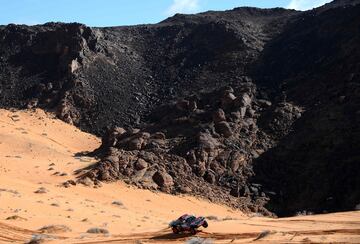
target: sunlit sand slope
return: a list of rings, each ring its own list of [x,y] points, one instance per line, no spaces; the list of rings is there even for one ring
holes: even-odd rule
[[[75,171],[96,162],[95,158],[78,156],[80,152],[92,151],[99,146],[100,140],[95,136],[82,132],[74,127],[56,119],[42,110],[22,111],[0,110],[0,243],[24,243],[33,238],[42,238],[53,243],[182,243],[194,237],[187,235],[173,235],[167,227],[169,221],[184,213],[191,213],[209,217],[209,228],[203,230],[197,234],[198,237],[211,239],[216,243],[236,243],[259,242],[281,243],[320,242],[327,243],[331,242],[360,243],[360,212],[353,212],[279,219],[272,219],[245,215],[232,209],[189,196],[173,196],[134,188],[121,183],[105,184],[100,188],[86,187],[81,185],[65,188],[60,185],[65,181],[76,178]],[[92,228],[105,229],[109,234],[92,234],[86,232]]]

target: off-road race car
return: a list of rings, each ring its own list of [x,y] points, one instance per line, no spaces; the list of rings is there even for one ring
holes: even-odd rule
[[[202,227],[207,228],[208,224],[204,217],[196,217],[193,215],[184,214],[176,220],[172,221],[169,225],[172,229],[173,233],[177,234],[183,232],[189,232],[192,234],[196,234],[198,228]]]

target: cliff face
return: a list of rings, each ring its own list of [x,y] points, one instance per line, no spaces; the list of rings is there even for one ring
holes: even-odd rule
[[[319,212],[353,209],[360,201],[359,131],[360,109],[360,48],[360,8],[359,1],[338,0],[312,11],[300,12],[281,9],[268,9],[240,8],[223,12],[208,12],[196,15],[176,15],[158,24],[124,27],[92,28],[79,24],[50,23],[33,27],[10,25],[0,27],[0,106],[5,107],[40,107],[56,112],[60,118],[85,130],[104,136],[103,145],[98,152],[102,160],[84,175],[96,181],[122,179],[142,187],[161,190],[173,193],[184,192],[202,196],[248,210],[269,213],[266,209],[281,215],[290,215],[302,210]]]

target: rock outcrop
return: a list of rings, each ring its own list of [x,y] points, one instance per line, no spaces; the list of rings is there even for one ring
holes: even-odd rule
[[[249,179],[254,173],[252,169],[252,161],[277,143],[276,133],[279,129],[271,126],[268,134],[258,126],[257,120],[268,113],[275,114],[279,126],[286,131],[290,129],[295,120],[301,116],[302,109],[288,103],[278,103],[257,99],[258,93],[254,85],[248,77],[248,82],[242,84],[235,88],[227,86],[208,93],[194,94],[162,106],[150,115],[148,124],[141,129],[125,129],[117,127],[109,130],[103,138],[102,146],[97,150],[98,156],[103,159],[88,172],[84,174],[81,178],[89,178],[95,181],[112,181],[120,179],[143,188],[162,191],[175,194],[181,192],[202,196],[213,201],[225,203],[233,207],[241,208],[246,211],[258,211],[264,214],[271,214],[263,207],[268,199],[260,184],[250,184]],[[279,116],[275,113],[270,113],[274,110],[281,111]],[[197,104],[189,107],[188,104]],[[242,110],[247,111],[241,115]]]

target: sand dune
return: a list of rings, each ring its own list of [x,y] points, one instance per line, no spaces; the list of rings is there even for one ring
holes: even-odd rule
[[[193,213],[197,215],[212,216],[208,228],[197,234],[198,237],[212,239],[216,243],[237,243],[260,242],[281,243],[296,242],[331,242],[360,243],[360,212],[352,212],[278,219],[248,216],[227,207],[213,204],[197,198],[185,196],[173,196],[133,188],[121,183],[105,184],[99,189],[79,185],[68,188],[60,187],[62,182],[75,178],[74,171],[96,162],[94,158],[76,156],[78,152],[90,151],[98,147],[100,143],[99,138],[81,131],[52,117],[41,110],[27,111],[16,111],[0,110],[0,243],[24,243],[36,235],[48,235],[50,243],[183,243],[193,237],[186,235],[173,235],[167,227],[169,221],[184,213]],[[89,234],[87,230],[96,227],[108,230],[110,234],[100,235]],[[65,225],[67,229],[48,228],[48,233],[41,233],[40,228],[51,225]]]

